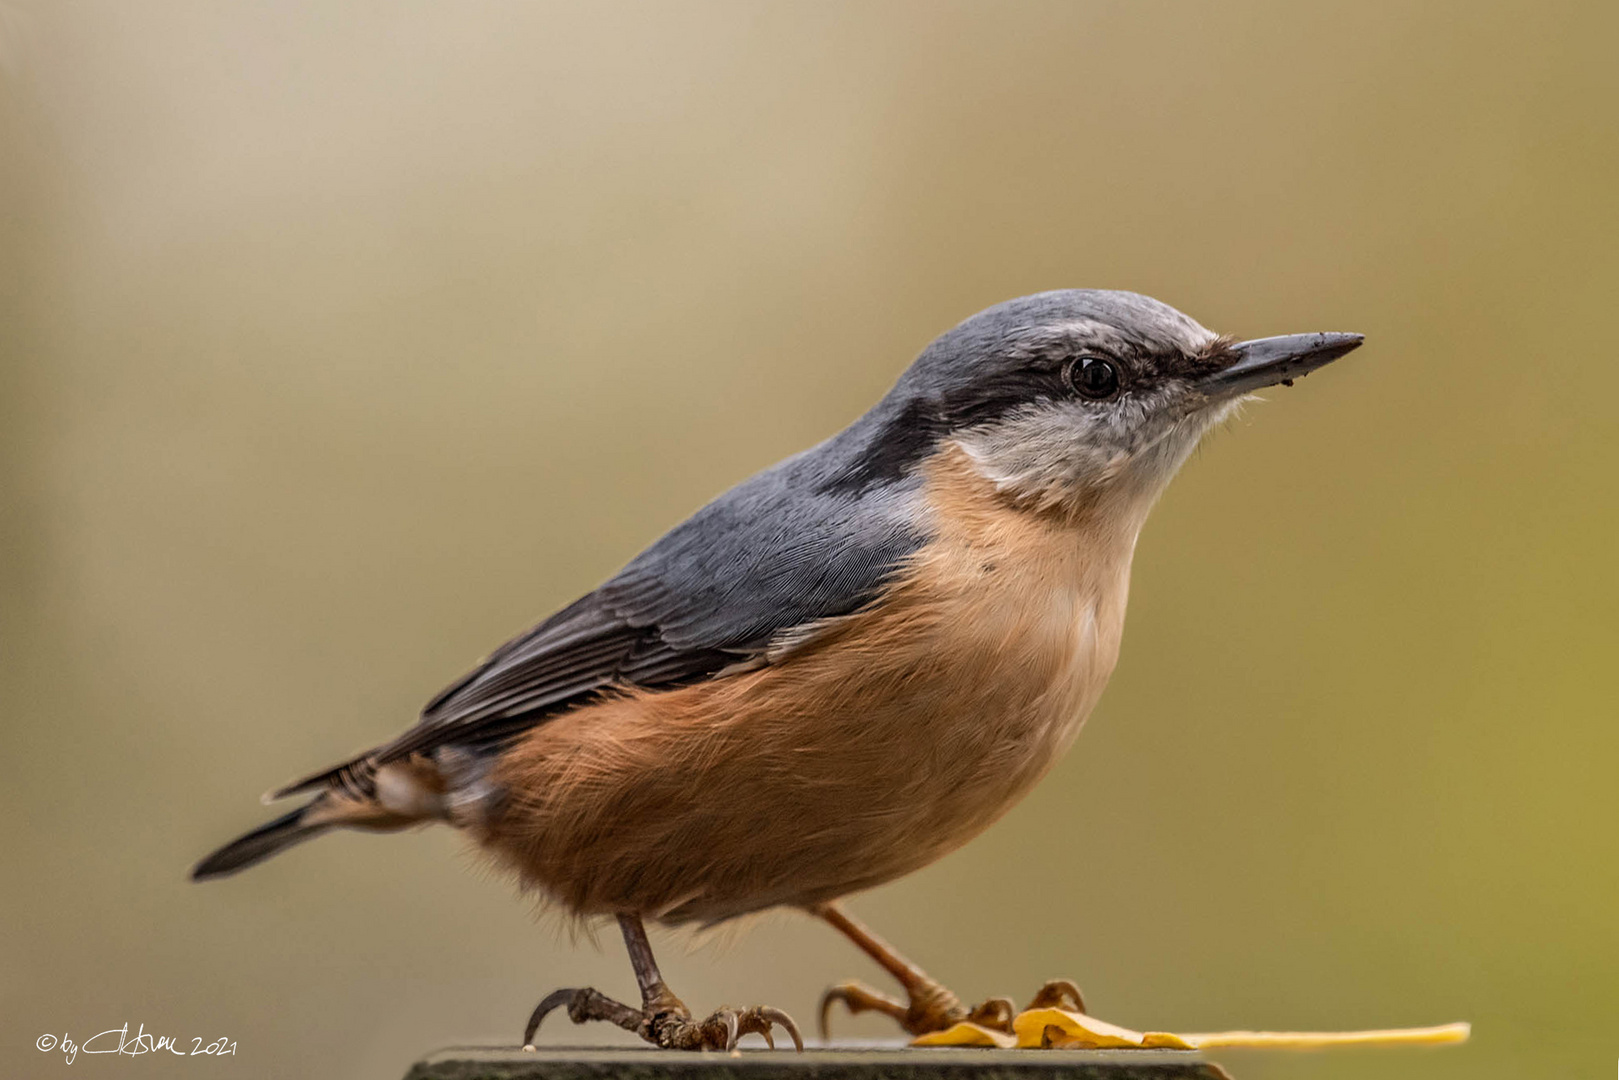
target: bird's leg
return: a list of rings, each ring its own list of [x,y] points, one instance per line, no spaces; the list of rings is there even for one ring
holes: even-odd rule
[[[563,1005],[575,1024],[596,1020],[608,1021],[636,1034],[660,1048],[692,1050],[733,1050],[742,1035],[758,1033],[773,1050],[772,1024],[784,1028],[799,1051],[803,1049],[801,1036],[793,1020],[784,1012],[770,1007],[722,1008],[703,1020],[694,1020],[689,1010],[663,981],[639,916],[622,913],[618,918],[642,997],[642,1008],[637,1010],[589,988],[558,990],[547,996],[535,1009],[524,1032],[524,1049],[533,1049],[533,1039],[542,1020],[551,1011]]]
[[[833,1002],[842,1002],[851,1012],[878,1011],[888,1015],[914,1036],[944,1029],[969,1017],[969,1011],[955,994],[901,955],[890,945],[834,902],[829,902],[812,909],[816,914],[848,937],[899,982],[909,1001],[902,1002],[854,981],[839,984],[827,990],[820,1002],[820,1028],[823,1039],[828,1038],[830,1013]],[[1010,1024],[1010,1011],[1004,1022]]]
[[[813,907],[813,912],[848,937],[900,983],[908,999],[905,1003],[852,980],[827,989],[819,1004],[821,1038],[827,1039],[831,1006],[840,1001],[853,1013],[879,1011],[893,1018],[909,1033],[917,1036],[945,1029],[962,1020],[1010,1033],[1017,1010],[1010,998],[991,998],[969,1010],[956,995],[903,956],[834,901]],[[1085,1011],[1079,988],[1068,979],[1045,983],[1028,1007],[1062,1006]]]

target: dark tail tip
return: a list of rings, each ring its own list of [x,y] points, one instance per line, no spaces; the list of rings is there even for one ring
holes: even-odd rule
[[[262,861],[285,849],[322,832],[329,826],[322,824],[309,825],[302,822],[313,803],[309,803],[236,839],[202,859],[193,869],[190,876],[193,881],[202,881],[226,876]]]

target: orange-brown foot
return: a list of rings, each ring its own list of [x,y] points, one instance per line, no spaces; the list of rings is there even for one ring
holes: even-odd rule
[[[1009,1034],[1013,1032],[1012,1022],[1018,1012],[1012,1000],[1004,997],[992,998],[968,1010],[952,991],[931,979],[922,979],[907,987],[908,1001],[902,1002],[855,981],[838,984],[824,993],[820,1005],[820,1030],[823,1040],[828,1039],[831,1007],[841,1001],[852,1015],[873,1010],[889,1016],[914,1037],[945,1030],[964,1021]],[[1057,1007],[1083,1013],[1085,1008],[1081,991],[1073,981],[1064,979],[1049,981],[1040,988],[1026,1009]]]
[[[558,990],[547,996],[535,1009],[524,1031],[524,1049],[534,1050],[533,1039],[546,1014],[563,1005],[574,1024],[596,1021],[610,1022],[663,1049],[692,1050],[733,1050],[743,1035],[760,1034],[771,1049],[775,1049],[772,1025],[784,1028],[798,1051],[803,1051],[802,1039],[794,1020],[781,1010],[769,1007],[721,1008],[705,1019],[694,1019],[685,1005],[669,993],[637,1010],[589,988]]]

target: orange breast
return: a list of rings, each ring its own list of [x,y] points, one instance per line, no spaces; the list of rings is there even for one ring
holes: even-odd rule
[[[1088,532],[1072,519],[1021,512],[1003,501],[958,454],[936,460],[925,491],[932,539],[867,610],[818,626],[765,667],[670,691],[634,691],[574,711],[537,727],[501,759],[490,778],[504,794],[503,811],[480,839],[498,860],[576,913],[631,911],[672,919],[719,919],[779,904],[810,904],[893,879],[932,861],[986,828],[1029,790],[1069,744],[1100,695],[1118,654],[1135,526]]]

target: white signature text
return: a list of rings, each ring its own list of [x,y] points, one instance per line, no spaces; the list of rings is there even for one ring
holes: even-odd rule
[[[56,1052],[62,1054],[67,1064],[72,1064],[78,1054],[113,1054],[131,1057],[162,1053],[178,1056],[236,1056],[237,1043],[225,1036],[209,1041],[199,1037],[185,1038],[146,1032],[142,1023],[132,1032],[127,1022],[119,1028],[109,1029],[77,1042],[66,1032],[59,1036],[49,1033],[39,1036],[35,1044],[38,1051],[46,1053]]]

